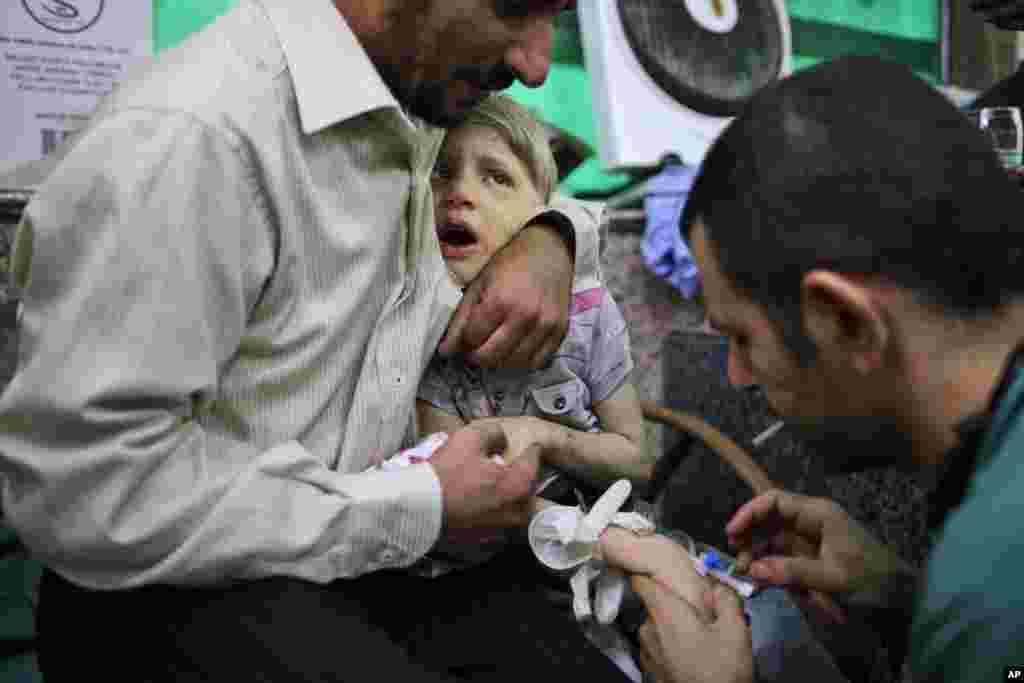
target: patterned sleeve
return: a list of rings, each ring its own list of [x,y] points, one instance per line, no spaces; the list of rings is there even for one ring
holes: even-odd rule
[[[418,387],[417,398],[427,402],[439,410],[452,415],[458,415],[459,413],[455,400],[454,385],[449,382],[450,373],[446,371],[448,363],[436,353],[428,365]]]
[[[587,374],[587,378],[593,402],[603,401],[612,396],[628,378],[634,367],[630,346],[628,328],[619,308],[608,290],[603,290],[603,295],[593,332],[593,340]]]
[[[589,287],[600,286],[603,279],[600,263],[600,236],[605,225],[606,215],[603,203],[585,201],[556,194],[551,198],[551,203],[537,214],[525,221],[524,226],[540,220],[546,220],[559,230],[570,245],[574,245],[575,259],[575,271],[574,282],[577,287],[583,284]]]

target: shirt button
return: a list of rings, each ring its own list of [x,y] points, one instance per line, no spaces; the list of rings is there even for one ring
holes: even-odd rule
[[[557,410],[563,410],[566,405],[566,397],[560,395],[555,398],[554,405]]]

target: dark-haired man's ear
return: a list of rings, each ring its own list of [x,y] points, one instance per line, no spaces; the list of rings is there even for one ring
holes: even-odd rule
[[[805,276],[801,285],[801,304],[804,324],[809,337],[822,352],[847,358],[857,372],[864,374],[877,370],[884,362],[886,347],[890,340],[890,330],[885,316],[870,288],[861,281],[832,271],[815,270]]]

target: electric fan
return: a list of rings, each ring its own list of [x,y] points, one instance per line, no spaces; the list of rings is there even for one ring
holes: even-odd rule
[[[789,20],[782,0],[598,0],[578,3],[583,46],[592,84],[600,153],[605,166],[614,170],[656,165],[668,154],[675,154],[689,164],[699,164],[714,138],[758,89],[789,73],[791,57]]]

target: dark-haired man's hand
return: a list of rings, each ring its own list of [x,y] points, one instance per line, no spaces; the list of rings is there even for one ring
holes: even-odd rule
[[[1007,30],[1024,30],[1024,0],[973,0],[969,3],[971,9],[982,14],[985,20],[999,28]]]
[[[829,596],[837,596],[876,606],[898,606],[911,601],[916,583],[916,571],[891,549],[877,540],[835,502],[822,498],[814,498],[779,490],[773,490],[760,495],[739,508],[726,528],[730,541],[740,552],[740,569],[760,582],[789,588],[804,605],[832,621],[843,621],[844,613]],[[754,562],[746,566],[753,555]]]

